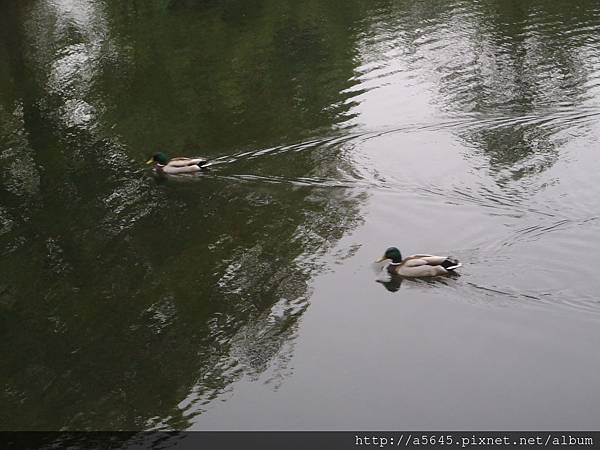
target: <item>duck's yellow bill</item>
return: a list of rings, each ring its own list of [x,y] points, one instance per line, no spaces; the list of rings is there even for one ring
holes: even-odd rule
[[[378,263],[385,261],[387,258],[384,256],[382,257],[375,262]]]
[[[152,158],[147,161],[146,162],[147,165],[152,163],[153,162],[153,158]]]

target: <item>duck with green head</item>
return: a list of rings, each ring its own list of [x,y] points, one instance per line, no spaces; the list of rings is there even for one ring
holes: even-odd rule
[[[156,152],[145,164],[150,164],[154,163],[154,168],[158,174],[169,174],[173,175],[180,174],[186,174],[195,173],[207,170],[208,159],[199,157],[193,158],[183,157],[169,158],[164,152]]]
[[[384,256],[376,262],[390,261],[387,267],[388,272],[392,274],[404,277],[430,277],[446,275],[455,272],[453,271],[463,265],[456,259],[444,256],[439,256],[423,254],[413,255],[403,258],[400,251],[395,247],[390,247],[385,252]]]

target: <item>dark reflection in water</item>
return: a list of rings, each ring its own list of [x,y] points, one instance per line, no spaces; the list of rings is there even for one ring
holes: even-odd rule
[[[513,180],[548,169],[557,161],[559,148],[565,138],[560,132],[578,125],[577,119],[585,118],[586,113],[599,113],[586,107],[585,101],[590,98],[586,85],[594,75],[593,68],[589,66],[589,27],[597,23],[593,14],[597,6],[591,2],[583,2],[567,14],[553,2],[536,2],[529,4],[510,2],[498,3],[474,9],[470,18],[476,27],[486,31],[466,44],[477,53],[467,52],[461,45],[453,59],[455,64],[464,68],[458,77],[447,76],[442,79],[443,91],[451,108],[463,111],[470,111],[485,115],[506,114],[510,119],[496,126],[465,133],[465,138],[471,145],[484,149],[489,156],[492,167],[500,171],[506,168]],[[506,24],[510,24],[510,35],[507,35]]]
[[[155,183],[140,164],[151,151],[200,152],[209,157],[298,140],[318,131],[322,135],[345,119],[349,107],[339,95],[352,75],[353,25],[360,9],[340,15],[335,6],[298,6],[293,2],[214,2],[89,2],[45,1],[6,4],[1,16],[8,27],[1,51],[6,60],[1,107],[2,218],[2,378],[4,382],[1,415],[5,428],[132,429],[160,426],[187,428],[187,410],[211,399],[241,374],[258,374],[274,363],[284,375],[297,320],[308,306],[308,279],[319,267],[319,256],[357,222],[360,195],[334,195],[308,186],[243,183],[210,175],[191,183]],[[325,176],[343,169],[343,161],[332,148],[262,159],[257,171],[289,177]],[[236,167],[237,172],[253,165],[242,163]]]
[[[353,371],[335,358],[351,348],[354,356],[368,353],[370,339],[389,353],[413,348],[379,333],[392,329],[410,336],[412,319],[427,326],[432,311],[405,320],[411,298],[445,296],[459,305],[564,307],[570,313],[599,312],[595,268],[598,192],[594,178],[598,160],[590,149],[598,135],[600,68],[600,10],[593,0],[570,5],[557,1],[320,1],[232,0],[222,1],[12,0],[0,4],[0,338],[2,393],[0,420],[6,428],[67,429],[132,429],[236,426],[216,408],[243,381],[263,381],[275,393],[291,378],[301,324],[317,333],[305,335],[305,349],[314,339],[336,365],[329,373],[300,351],[297,380],[304,384],[293,405],[316,419],[335,403],[334,425],[359,427],[351,418],[360,411],[340,398],[317,409],[309,407],[312,395],[330,396],[326,381],[331,373]],[[386,280],[382,287],[396,292],[393,303],[375,302],[386,317],[378,317],[361,296],[389,296],[364,269],[379,249],[399,244],[409,252],[450,251],[466,263],[461,276],[437,281]],[[215,161],[210,173],[184,179],[154,179],[142,164],[157,149],[175,155],[203,155]],[[377,381],[370,373],[357,393],[349,376],[336,379],[336,390],[387,398],[398,392],[395,372]],[[413,346],[423,367],[403,366],[400,374],[409,378],[440,354],[435,348]],[[457,361],[475,348],[471,338],[452,351]],[[467,330],[458,313],[452,311],[439,329],[452,323]],[[266,406],[260,415],[244,415],[247,424],[279,409]],[[338,296],[344,301],[329,309],[323,297]],[[477,398],[462,398],[480,418]],[[284,427],[285,414],[274,415],[272,426]],[[366,323],[369,339],[356,340]],[[225,408],[251,408],[230,400]],[[385,407],[373,416],[386,423]],[[482,323],[495,325],[493,312]],[[419,418],[419,407],[404,411]],[[388,317],[393,327],[378,327]]]

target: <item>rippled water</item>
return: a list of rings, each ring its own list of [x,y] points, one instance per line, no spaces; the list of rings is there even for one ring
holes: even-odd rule
[[[229,1],[159,0],[126,3],[108,0],[33,0],[0,4],[0,324],[3,382],[0,421],[6,429],[471,429],[598,428],[600,284],[595,273],[600,204],[597,146],[600,135],[600,8],[595,2],[515,1]],[[455,255],[465,264],[457,278],[389,282],[373,269],[372,261],[393,244],[407,254],[422,252]],[[202,154],[212,159],[211,171],[200,176],[164,180],[153,177],[143,163],[158,148],[173,154]]]

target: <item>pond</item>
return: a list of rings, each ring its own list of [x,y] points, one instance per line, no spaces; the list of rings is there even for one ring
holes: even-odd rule
[[[600,252],[600,157],[600,5],[594,1],[419,0],[222,0],[10,0],[0,5],[0,370],[2,382],[0,418],[3,429],[122,430],[179,429],[201,430],[512,429],[597,429],[600,424],[600,284],[595,261]],[[372,263],[391,245],[404,253],[450,254],[464,263],[457,276],[435,280],[386,280]],[[156,150],[175,156],[203,155],[213,161],[210,171],[195,177],[157,178],[144,163]]]

